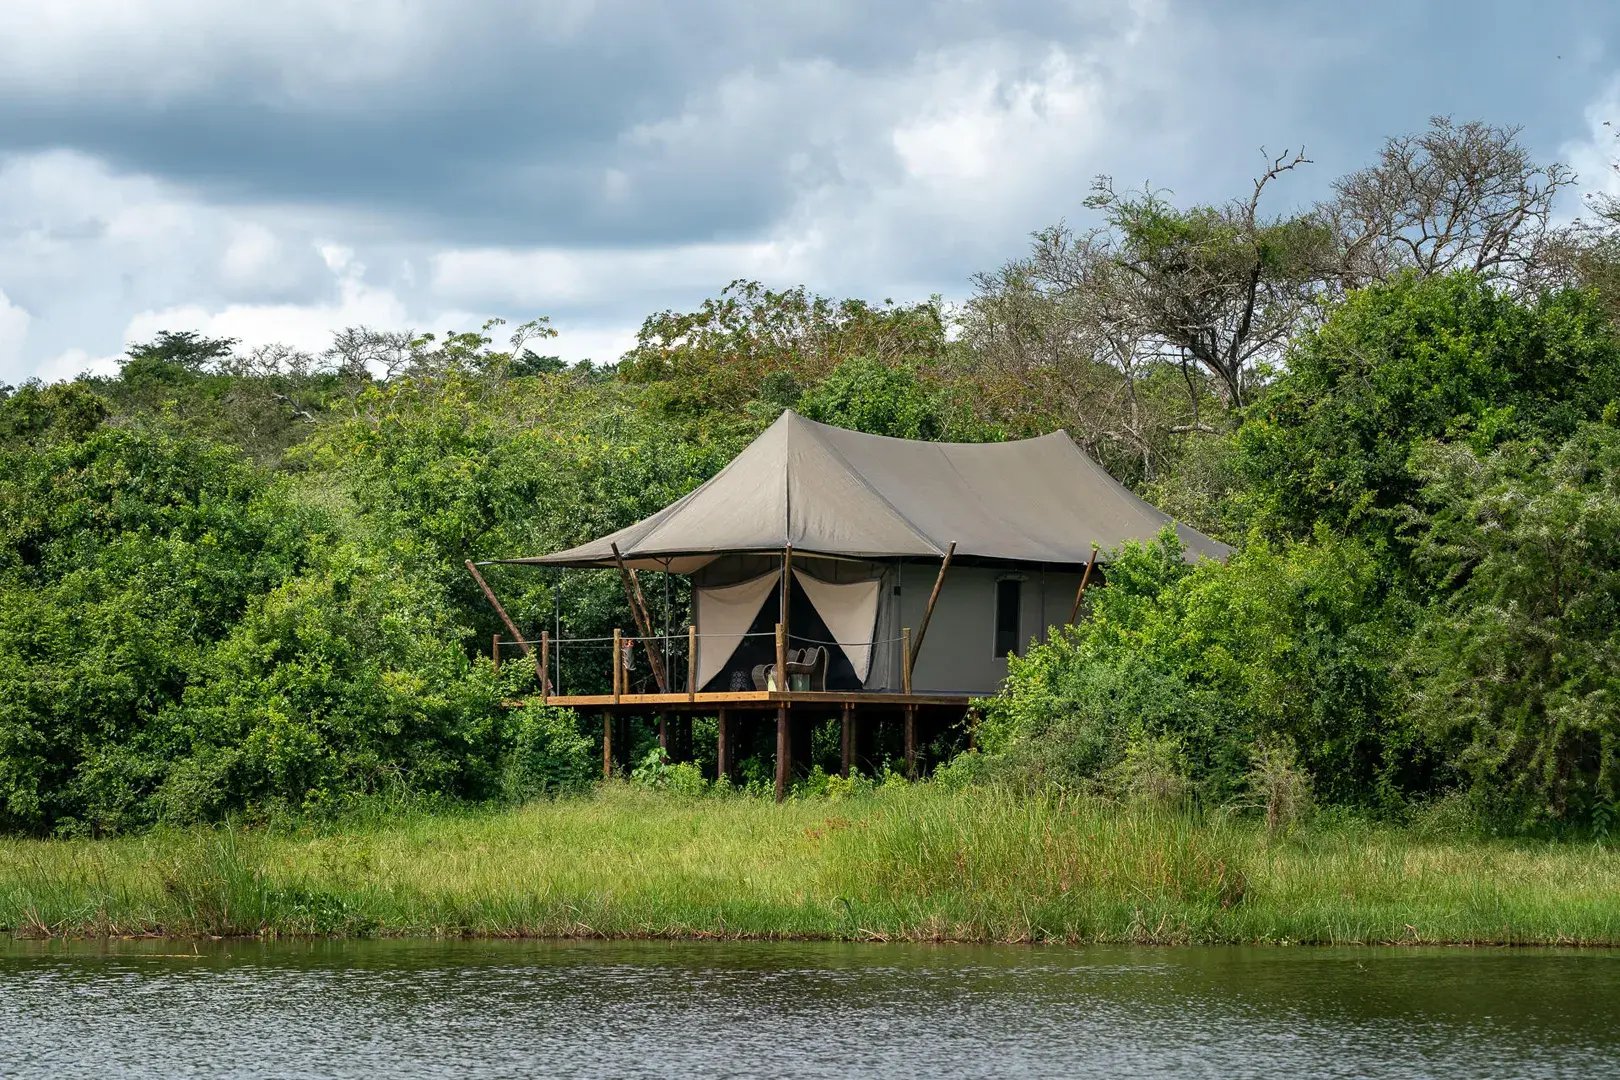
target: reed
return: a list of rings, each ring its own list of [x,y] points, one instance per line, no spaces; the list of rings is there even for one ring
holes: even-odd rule
[[[590,796],[532,803],[525,807],[371,815],[323,825],[165,830],[114,840],[0,840],[0,929],[21,936],[425,935],[899,939],[1025,942],[1620,944],[1620,852],[1598,845],[1481,839],[1428,840],[1400,829],[1347,821],[1272,836],[1261,822],[1069,798],[890,784],[865,797],[772,802],[740,797],[684,797],[614,784]]]

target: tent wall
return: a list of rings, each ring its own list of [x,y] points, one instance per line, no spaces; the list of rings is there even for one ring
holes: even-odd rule
[[[1067,619],[1081,575],[1045,570],[1038,565],[1009,569],[957,564],[948,571],[913,674],[914,692],[993,694],[1007,674],[1007,659],[994,656],[997,582],[1008,577],[1022,578],[1019,652],[1033,639],[1044,640],[1049,626]],[[908,625],[917,634],[938,569],[938,562],[886,560],[880,563],[795,556],[794,567],[826,581],[845,582],[878,579],[882,581],[874,637],[880,643],[873,652],[865,689],[897,691],[902,687],[899,630]],[[729,555],[718,558],[694,575],[694,585],[705,587],[733,584],[780,570],[781,556]],[[701,603],[696,614],[700,635],[703,631]]]
[[[1044,571],[1038,566],[1011,569],[952,565],[947,574],[913,672],[912,685],[916,692],[964,692],[983,695],[995,692],[1008,672],[1007,659],[994,656],[997,582],[1007,576],[1021,577],[1021,614],[1018,650],[1021,654],[1031,640],[1045,640],[1049,626],[1067,619],[1079,581],[1079,574]],[[913,635],[919,630],[939,564],[907,563],[900,569],[901,594],[897,602],[887,589],[893,633],[882,636],[898,636],[898,627],[911,626]],[[888,646],[889,663],[881,673],[886,682],[867,681],[870,689],[900,689],[899,645]],[[874,662],[874,677],[880,674]]]

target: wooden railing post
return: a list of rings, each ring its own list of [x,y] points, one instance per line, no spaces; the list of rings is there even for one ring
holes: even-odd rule
[[[549,673],[550,643],[550,630],[543,630],[541,638],[541,647],[538,660],[537,671],[540,683],[542,704],[548,699],[550,692]]]
[[[688,627],[688,646],[689,652],[688,659],[687,694],[689,702],[695,700],[698,660],[697,654],[698,642],[697,627],[693,624]]]
[[[912,691],[911,631],[908,626],[901,629],[902,661],[902,688],[904,694],[910,695]]]
[[[614,703],[618,704],[621,698],[623,677],[622,630],[616,627],[613,631],[613,652],[612,667],[613,677],[612,690]]]
[[[786,669],[786,627],[784,623],[778,622],[775,627],[775,683],[778,691],[785,691],[788,687]]]

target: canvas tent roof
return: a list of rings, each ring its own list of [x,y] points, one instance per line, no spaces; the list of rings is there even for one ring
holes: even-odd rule
[[[1116,481],[1060,431],[1024,441],[977,444],[923,442],[876,436],[824,425],[787,411],[713,478],[654,515],[604,537],[552,555],[504,561],[561,566],[612,566],[615,543],[628,564],[690,573],[719,553],[781,551],[790,544],[797,553],[859,558],[940,557],[954,540],[957,557],[1053,564],[1085,564],[1095,545],[1106,551],[1130,539],[1149,539],[1172,520]],[[1190,559],[1227,557],[1228,547],[1185,526],[1176,526]]]

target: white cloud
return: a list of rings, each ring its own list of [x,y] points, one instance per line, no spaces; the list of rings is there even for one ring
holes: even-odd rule
[[[1562,155],[1577,175],[1582,194],[1620,197],[1620,172],[1615,168],[1620,159],[1620,77],[1616,77],[1584,110],[1585,137],[1566,143]]]
[[[0,289],[0,378],[17,368],[32,319],[27,311],[11,302],[4,291]]]
[[[393,291],[366,283],[363,266],[353,260],[352,253],[337,245],[321,245],[320,252],[334,274],[335,298],[319,303],[234,303],[215,309],[194,303],[140,312],[131,319],[125,331],[125,340],[140,341],[154,337],[159,331],[180,328],[195,329],[211,336],[237,338],[247,347],[278,342],[316,353],[329,345],[332,332],[346,326],[364,325],[383,328],[405,327],[410,321],[406,305]]]
[[[82,374],[108,376],[116,374],[120,367],[121,355],[95,356],[80,348],[73,348],[58,354],[37,367],[34,372],[35,376],[46,382],[70,380]]]

